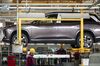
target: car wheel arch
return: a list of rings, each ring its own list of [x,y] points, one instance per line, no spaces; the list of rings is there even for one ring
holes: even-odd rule
[[[30,38],[28,32],[24,30],[22,30],[22,33],[26,35],[28,39],[28,43],[30,40]],[[10,41],[11,40],[13,35],[17,33],[17,30],[13,31],[10,37]]]
[[[93,32],[89,30],[84,30],[84,33],[88,33],[91,34],[94,40],[95,43],[95,36]],[[76,35],[76,39],[77,39],[80,33],[80,31],[78,31]]]

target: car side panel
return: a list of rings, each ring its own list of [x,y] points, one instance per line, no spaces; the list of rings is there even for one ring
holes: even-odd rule
[[[96,38],[97,42],[100,42],[100,24],[96,24],[98,25],[93,25],[94,27],[93,32],[94,30],[95,40]]]
[[[69,25],[65,24],[67,25],[61,25],[57,26],[57,29],[58,37],[62,37],[68,39],[74,39],[75,41],[76,34],[79,29],[79,26],[78,28],[79,25]]]
[[[33,25],[35,26],[31,26],[31,39],[50,39],[55,37],[57,33],[56,30],[56,26],[52,25]]]

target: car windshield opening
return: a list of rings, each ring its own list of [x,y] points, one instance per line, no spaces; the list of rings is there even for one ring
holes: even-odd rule
[[[96,14],[91,14],[91,18],[95,20],[96,22],[100,22],[100,17]]]

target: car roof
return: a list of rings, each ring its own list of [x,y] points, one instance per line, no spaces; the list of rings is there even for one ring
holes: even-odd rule
[[[62,17],[60,18],[80,18],[81,17],[81,13],[79,12],[50,12],[45,14],[46,16],[46,17],[50,15],[57,14],[58,14]],[[83,16],[84,19],[89,19],[90,17],[89,13],[84,13]]]
[[[64,13],[81,13],[79,12],[49,12],[46,14],[50,14],[48,13],[53,14]]]
[[[80,13],[78,12],[49,12],[44,15],[47,15],[53,14],[64,13]]]
[[[81,12],[49,12],[44,15],[47,15],[53,14],[64,13],[76,13],[76,14]],[[90,15],[96,16],[96,14],[94,13],[87,13]]]
[[[45,13],[18,13],[19,18],[45,18]]]

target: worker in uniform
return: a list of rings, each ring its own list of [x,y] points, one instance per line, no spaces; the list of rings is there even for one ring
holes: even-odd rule
[[[35,50],[36,49],[32,48],[31,47],[30,52],[26,59],[26,66],[36,66],[35,63],[36,65],[35,58],[33,56],[35,52]]]
[[[66,54],[66,50],[62,47],[64,47],[64,44],[61,44],[59,49],[55,52],[56,54],[65,55]],[[66,62],[67,58],[60,58],[59,61],[56,59],[55,60],[55,64],[57,64],[57,66],[59,65],[57,63],[61,64],[65,62]]]
[[[79,66],[80,62],[80,56],[81,58],[79,51],[78,51],[74,53],[75,65],[78,66]]]
[[[22,62],[21,66],[25,66],[26,65],[26,61],[27,49],[25,46],[23,49],[22,57],[21,55]]]

